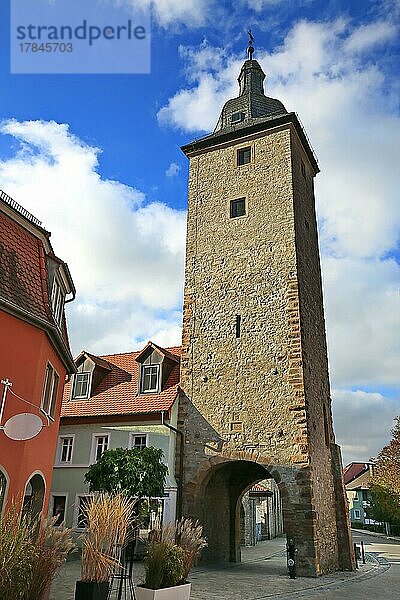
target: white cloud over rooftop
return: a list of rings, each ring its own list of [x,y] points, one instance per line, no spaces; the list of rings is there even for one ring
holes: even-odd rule
[[[42,121],[30,121],[20,122],[12,120],[1,123],[0,132],[11,135],[21,143],[20,148],[13,157],[0,162],[0,186],[18,202],[43,221],[44,227],[51,231],[54,249],[69,265],[78,293],[77,299],[69,307],[71,336],[75,353],[85,347],[95,352],[109,352],[131,350],[149,338],[164,344],[168,337],[172,343],[180,343],[180,333],[185,225],[185,213],[171,208],[160,202],[147,203],[143,192],[116,181],[103,179],[98,172],[98,149],[88,145],[69,132],[68,125]]]

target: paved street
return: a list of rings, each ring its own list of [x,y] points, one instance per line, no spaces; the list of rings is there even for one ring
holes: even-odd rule
[[[366,565],[361,564],[357,573],[339,573],[317,579],[303,578],[289,579],[286,570],[283,538],[261,543],[254,548],[243,548],[242,563],[226,567],[210,568],[200,567],[194,570],[191,576],[192,586],[191,600],[261,600],[269,598],[289,599],[302,598],[336,600],[343,600],[348,598],[352,600],[398,600],[400,585],[400,542],[379,537],[355,533],[354,540],[359,543],[363,539],[368,556]],[[73,600],[75,580],[79,578],[79,562],[75,561],[67,564],[54,583],[50,600]],[[135,581],[140,582],[144,567],[137,563],[135,571]]]

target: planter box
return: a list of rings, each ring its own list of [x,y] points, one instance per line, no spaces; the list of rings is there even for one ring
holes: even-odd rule
[[[154,590],[138,586],[135,588],[136,600],[189,600],[190,596],[191,587],[191,583],[181,585],[157,590]]]
[[[75,600],[107,600],[108,596],[109,588],[109,582],[95,582],[77,581],[76,584],[75,596]]]

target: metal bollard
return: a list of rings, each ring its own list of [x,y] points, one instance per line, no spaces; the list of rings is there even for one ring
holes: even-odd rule
[[[287,565],[290,579],[291,578],[295,578],[296,576],[296,555],[298,551],[296,547],[295,546],[294,541],[293,539],[289,539],[286,546],[287,556]]]
[[[359,550],[355,542],[353,545],[354,549],[355,563],[356,569],[358,569],[358,552]]]
[[[366,563],[365,554],[364,542],[362,540],[361,543],[361,549],[362,561],[364,565]]]

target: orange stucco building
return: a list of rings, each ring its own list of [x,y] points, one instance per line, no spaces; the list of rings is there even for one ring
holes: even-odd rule
[[[47,509],[58,431],[64,383],[67,376],[75,371],[74,363],[69,347],[65,318],[64,303],[75,298],[75,289],[67,265],[55,256],[49,240],[51,234],[43,229],[40,222],[3,192],[0,193],[0,413],[2,412],[0,424],[0,512],[13,501],[18,507],[30,503],[35,511]],[[30,416],[14,417],[25,413]]]

